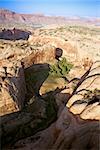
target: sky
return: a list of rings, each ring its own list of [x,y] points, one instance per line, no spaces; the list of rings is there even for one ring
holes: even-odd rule
[[[3,8],[8,9],[14,11],[18,13],[36,13],[48,15],[53,16],[72,16],[89,17],[100,17],[100,0],[0,0],[0,8]]]

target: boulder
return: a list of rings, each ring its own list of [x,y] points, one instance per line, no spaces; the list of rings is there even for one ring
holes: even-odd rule
[[[0,31],[0,39],[11,40],[21,40],[19,39],[27,40],[28,39],[30,34],[31,34],[31,32],[25,31],[18,29],[13,28],[12,30],[10,29],[3,29],[1,33]]]

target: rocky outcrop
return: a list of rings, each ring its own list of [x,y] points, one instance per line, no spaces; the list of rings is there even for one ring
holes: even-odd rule
[[[80,114],[80,117],[83,119],[91,119],[100,120],[100,83],[99,85],[100,81],[100,65],[99,67],[100,62],[95,62],[89,69],[80,79],[80,80],[77,85],[76,87],[78,88],[74,89],[74,92],[72,96],[69,100],[67,104],[67,107],[69,107],[71,112],[75,114]]]
[[[36,43],[41,45],[45,45],[49,44],[57,48],[59,48],[63,50],[63,52],[62,56],[65,57],[70,61],[75,61],[78,57],[78,52],[77,48],[72,46],[71,43],[67,42],[61,38],[56,37],[44,36],[45,37],[41,36],[34,36],[30,35],[28,40],[30,44],[35,44],[33,43],[37,44]]]
[[[34,64],[36,64],[43,63],[41,64],[46,63],[52,61],[56,60],[55,59],[55,54],[56,48],[53,46],[49,45],[47,46],[46,46],[42,48],[40,49],[42,50],[38,50],[34,51],[29,55],[21,60],[23,63],[25,68],[32,66]]]
[[[13,28],[15,29],[10,30],[12,29],[6,29],[8,30],[4,29],[0,32],[0,39],[11,40],[20,40],[21,39],[26,40],[30,37],[29,36],[31,33],[27,31],[19,30],[21,29],[17,29]]]
[[[3,52],[3,56],[6,55],[6,60],[0,61],[0,91],[1,121],[1,132],[0,132],[2,141],[1,141],[3,149],[17,149],[21,150],[25,149],[42,150],[83,150],[87,149],[92,150],[99,150],[99,134],[100,130],[99,126],[100,114],[100,66],[99,61],[95,63],[87,58],[83,60],[82,64],[77,60],[78,56],[78,52],[76,48],[72,46],[67,42],[59,38],[51,37],[53,38],[40,36],[34,37],[32,35],[32,39],[27,42],[20,45],[24,49],[29,46],[31,47],[29,52],[28,49],[22,52],[18,51],[19,60],[15,61],[13,55],[9,55],[10,47],[7,51],[5,55]],[[62,78],[59,82],[61,89],[57,88],[57,89],[51,92],[44,91],[50,86],[46,87],[45,81],[48,76],[49,72],[49,67],[48,62],[54,63],[55,59],[59,59],[62,55],[64,56],[73,62],[76,62],[76,64],[70,72],[66,78]],[[25,102],[25,107],[23,107],[24,99],[29,101]],[[33,50],[33,46],[36,46],[34,52]],[[25,98],[26,87],[27,89],[27,93]],[[49,85],[50,85],[51,80],[48,81]],[[44,85],[44,89],[40,86]],[[25,74],[25,81],[24,78],[24,72]],[[58,51],[59,48],[62,51]]]
[[[4,62],[2,59],[2,65],[0,67],[0,115],[3,115],[11,113],[22,109],[24,103],[26,91],[26,88],[24,74],[24,70],[21,65],[20,63],[14,64],[11,62],[5,60]]]
[[[51,91],[46,98],[46,95],[43,95],[42,100],[46,102],[41,105],[40,102],[38,106],[37,102],[32,98],[31,101],[31,105],[28,105],[24,112],[22,114],[28,113],[26,116],[30,113],[32,117],[32,113],[35,109],[36,111],[34,115],[39,113],[38,108],[40,111],[40,106],[44,106],[41,108],[42,112],[42,116],[43,118],[47,117],[45,115],[49,113],[50,116],[55,117],[52,115],[56,114],[51,114],[51,112],[56,112],[53,110],[56,110],[58,118],[54,123],[53,123],[46,129],[37,133],[35,132],[34,131],[34,127],[36,131],[37,131],[35,127],[34,124],[35,123],[38,125],[36,122],[28,122],[24,122],[24,128],[23,126],[21,127],[22,123],[26,120],[21,114],[17,114],[16,118],[17,118],[21,118],[20,123],[19,125],[14,124],[12,123],[12,128],[7,128],[11,125],[10,121],[9,123],[6,117],[2,118],[4,124],[5,121],[5,123],[2,127],[4,135],[3,136],[4,141],[9,142],[11,139],[11,132],[13,128],[14,136],[16,133],[16,139],[19,141],[14,141],[12,147],[6,147],[6,149],[10,149],[11,148],[21,150],[25,149],[42,150],[55,150],[64,150],[64,149],[68,150],[72,150],[72,149],[76,150],[81,149],[81,150],[88,149],[93,150],[91,149],[98,150],[99,148],[99,134],[100,130],[99,126],[100,114],[99,110],[100,110],[99,104],[100,100],[100,96],[99,85],[96,90],[94,85],[94,90],[92,89],[92,92],[88,91],[86,87],[92,87],[92,84],[97,84],[96,80],[94,80],[95,78],[99,80],[100,75],[98,71],[99,67],[99,63],[95,63],[95,64],[89,67],[89,68],[84,74],[77,82],[72,92],[68,96],[67,93],[67,89],[60,89],[62,90],[57,89],[53,95]],[[17,127],[21,130],[18,135],[17,132],[15,132]],[[46,109],[43,109],[48,107],[49,112],[45,114],[45,110]],[[18,139],[23,138],[24,138],[26,135],[31,136],[24,139],[20,140]],[[90,82],[85,82],[89,79],[90,79],[92,80],[90,85]],[[69,81],[69,83],[65,88],[69,88],[68,87],[71,81]],[[85,91],[83,88],[84,81],[85,83]],[[49,102],[53,102],[52,104],[48,103],[48,99],[49,98]],[[55,104],[53,99],[57,99]],[[28,132],[24,131],[27,127]],[[32,136],[32,132],[35,133],[37,134],[33,135]],[[44,124],[41,124],[41,122],[39,127],[40,127]],[[10,129],[8,134],[7,135],[8,129]],[[56,107],[58,107],[58,112],[56,108]],[[65,106],[66,102],[68,104]],[[85,93],[87,92],[91,92],[89,93]],[[49,117],[50,120],[50,118],[48,115],[47,118]],[[47,103],[50,105],[45,104]],[[16,122],[16,119],[15,120],[14,122]],[[94,77],[94,79],[91,78]],[[32,121],[32,118],[30,120]],[[33,108],[34,105],[34,110]],[[52,110],[49,109],[54,109]],[[24,137],[23,135],[24,132]]]
[[[69,112],[69,110],[65,107],[62,112],[60,116],[57,121],[50,126],[50,127],[45,130],[38,133],[33,136],[30,137],[23,140],[18,141],[14,146],[13,148],[20,150],[25,150],[29,149],[38,150],[66,150],[77,150],[81,149],[82,150],[86,149],[93,150],[91,149],[98,150],[99,148],[99,131],[100,133],[99,123],[98,121],[84,120],[80,119],[79,116],[73,115],[73,114]]]
[[[4,148],[5,146],[6,149],[13,144],[18,140],[32,135],[38,132],[39,131],[44,129],[48,127],[52,122],[56,120],[57,116],[57,107],[54,96],[53,96],[51,92],[50,94],[44,97],[45,98],[39,97],[32,97],[29,102],[29,103],[22,111],[7,115],[1,117],[1,137],[2,148]]]
[[[5,99],[5,101],[6,101],[7,98],[7,95],[11,97],[8,98],[9,99],[9,102],[5,102],[8,105],[7,103],[9,103],[11,99],[11,103],[9,107],[10,107],[11,110],[11,105],[13,103],[12,101],[14,100],[14,106],[13,106],[13,109],[11,111],[9,110],[8,112],[6,109],[4,112],[1,112],[2,115],[6,113],[10,113],[10,112],[13,112],[14,110],[17,111],[17,110],[20,110],[20,107],[22,107],[22,104],[20,104],[22,100],[22,103],[23,103],[24,100],[25,99],[25,81],[24,81],[24,72],[22,66],[24,67],[24,69],[27,68],[33,65],[33,64],[37,64],[38,63],[39,64],[40,63],[43,63],[39,65],[37,65],[36,66],[34,65],[34,67],[33,68],[35,68],[35,70],[33,69],[35,73],[37,69],[38,70],[38,67],[40,67],[41,69],[40,70],[43,70],[45,68],[45,63],[47,63],[47,62],[52,62],[53,63],[53,61],[55,61],[56,55],[57,57],[61,57],[61,55],[63,55],[64,51],[63,49],[60,49],[60,48],[57,50],[57,48],[55,46],[52,46],[52,42],[55,42],[54,39],[52,40],[51,39],[48,39],[49,40],[49,44],[47,43],[48,45],[46,45],[44,44],[44,46],[41,48],[41,50],[32,51],[32,52],[30,52],[31,54],[27,54],[27,56],[25,57],[23,55],[21,57],[19,55],[24,54],[20,51],[20,53],[19,53],[19,50],[18,51],[15,48],[14,51],[16,51],[16,53],[19,53],[19,54],[16,54],[17,59],[19,59],[19,61],[21,61],[21,65],[15,65],[17,63],[18,60],[16,60],[16,62],[14,63],[15,59],[14,57],[15,57],[15,53],[12,50],[10,50],[10,48],[7,50],[7,55],[6,54],[4,55],[4,52],[3,55],[6,60],[5,61],[4,60],[3,61],[1,61],[1,77],[4,77],[4,81],[1,80],[2,83],[1,84],[2,87],[0,88],[5,89],[4,92],[1,90],[2,92],[1,92],[2,94],[1,94],[2,96],[1,97],[3,97],[3,95],[4,93],[7,93],[7,95],[5,94],[5,98],[4,99],[2,98],[2,100],[1,100],[1,106],[2,106],[2,109],[4,109],[5,104],[3,104],[4,103],[4,99]],[[34,88],[32,89],[33,90],[32,92],[32,94],[34,93],[34,90],[33,89],[36,88],[35,91],[37,91],[37,94],[40,88],[40,85],[44,82],[44,79],[41,78],[41,82],[38,83],[37,81],[36,86],[34,86]],[[69,45],[69,47],[66,47],[68,49],[67,51],[69,52],[71,50],[69,50],[71,47],[70,47],[71,45]],[[49,67],[48,67],[48,69],[47,69],[47,76],[49,74]],[[59,39],[57,43],[59,43],[60,40]],[[21,60],[21,57],[24,57],[23,59]],[[43,45],[43,40],[42,40],[42,45]],[[9,63],[10,61],[12,61],[12,63]],[[74,49],[72,48],[74,53]],[[51,41],[51,44],[50,44],[50,41]],[[59,46],[59,45],[56,45],[56,46]],[[60,53],[59,53],[59,50],[60,50]],[[41,68],[41,65],[43,68]],[[19,70],[19,73],[18,73],[18,70]],[[38,75],[42,77],[41,75]],[[45,78],[46,78],[46,75],[45,75]],[[28,87],[31,87],[28,85]],[[39,44],[41,44],[41,42]],[[27,45],[27,43],[25,43]],[[58,56],[60,54],[60,56]],[[20,58],[18,58],[19,56]],[[44,64],[43,66],[42,64]],[[3,67],[5,67],[4,69]],[[37,85],[39,86],[37,87]],[[9,109],[8,107],[7,109]],[[16,72],[17,72],[17,75]],[[14,54],[14,56],[13,55]],[[6,86],[5,85],[6,84]]]

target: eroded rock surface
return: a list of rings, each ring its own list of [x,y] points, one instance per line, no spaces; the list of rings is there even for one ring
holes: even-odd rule
[[[41,45],[45,45],[49,44],[57,48],[61,48],[63,51],[63,55],[61,55],[67,58],[67,59],[71,61],[75,61],[76,60],[78,56],[78,52],[77,48],[73,46],[70,42],[68,42],[61,38],[56,37],[44,36],[33,36],[31,34],[28,40],[30,44],[36,43]]]
[[[66,150],[77,150],[82,149],[80,150],[88,149],[93,150],[91,149],[98,150],[99,148],[99,131],[100,133],[99,123],[98,121],[84,120],[80,119],[79,116],[73,114],[69,112],[69,110],[65,107],[62,112],[60,116],[57,121],[50,126],[50,127],[45,130],[40,132],[35,135],[23,140],[21,140],[15,144],[15,145],[13,148],[20,150],[26,149],[25,150],[29,149],[36,150]]]
[[[95,62],[92,66],[87,72],[88,74],[85,73],[84,76],[82,76],[79,82],[80,82],[79,87],[78,85],[75,91],[74,90],[74,95],[70,98],[67,104],[67,107],[69,107],[71,112],[75,114],[80,114],[81,118],[86,119],[91,119],[100,120],[100,83],[99,85],[100,81],[100,62]],[[82,84],[81,82],[82,80]]]
[[[21,65],[20,63],[14,64],[11,62],[4,60],[6,61],[2,61],[2,65],[0,67],[0,115],[3,115],[18,111],[18,110],[22,110],[20,109],[22,108],[24,104],[26,91],[26,87],[24,75],[24,70]]]
[[[2,138],[2,147],[6,149],[10,147],[11,148],[14,143],[18,140],[32,135],[38,132],[39,131],[44,129],[48,127],[52,122],[56,120],[57,116],[57,107],[54,96],[50,93],[47,97],[46,95],[45,98],[39,97],[33,97],[31,98],[29,103],[22,111],[14,113],[7,115],[1,117],[1,130],[2,132],[0,133]]]
[[[100,103],[100,96],[99,85],[97,85],[98,90],[94,88],[95,89],[90,88],[98,82],[99,82],[100,77],[99,70],[99,64],[96,63],[90,67],[80,79],[76,85],[76,90],[74,89],[71,95],[61,95],[66,93],[67,89],[60,91],[62,92],[58,94],[58,97],[56,94],[56,102],[58,106],[58,117],[57,121],[53,123],[50,127],[34,135],[23,140],[18,140],[20,141],[16,142],[13,148],[20,150],[27,149],[40,150],[66,150],[77,150],[82,149],[80,150],[88,149],[93,150],[91,149],[98,150],[99,150],[100,126],[99,119],[100,121]],[[86,93],[90,91],[87,91],[87,87],[91,90],[92,89],[92,92],[88,93]],[[85,91],[83,87],[84,82],[86,82],[84,88],[85,86]],[[98,81],[94,80],[95,78],[99,80]],[[64,106],[66,102],[68,105]],[[79,95],[78,93],[79,89],[80,89]],[[67,102],[66,100],[67,96],[68,96]],[[96,69],[94,69],[95,67],[96,65]],[[91,81],[89,80],[87,79],[91,79]],[[87,82],[85,81],[88,80]]]
[[[0,90],[1,102],[1,106],[3,106],[3,112],[1,112],[2,117],[1,118],[1,129],[2,143],[3,149],[17,149],[21,150],[25,149],[34,150],[82,150],[86,149],[93,150],[99,150],[100,126],[100,83],[100,61],[94,63],[93,57],[88,58],[84,58],[84,54],[81,57],[82,51],[77,50],[76,45],[75,47],[64,39],[60,38],[52,37],[43,35],[39,36],[40,30],[37,36],[30,36],[28,42],[23,43],[19,43],[13,42],[13,44],[18,45],[17,50],[9,42],[10,47],[6,47],[5,41],[2,48],[0,58],[6,59],[4,62],[0,60],[0,76],[1,76],[0,80],[1,92]],[[68,75],[68,79],[64,80],[64,79],[59,80],[61,85],[57,89],[50,92],[46,92],[46,83],[44,82],[48,75],[49,68],[48,62],[54,63],[52,62],[55,61],[55,51],[57,47],[63,50],[63,56],[75,63],[73,68]],[[27,88],[27,94],[28,100],[25,104],[25,106],[20,112],[20,106],[22,107],[24,100],[26,88]],[[44,73],[44,68],[48,69],[47,73]],[[27,84],[25,88],[24,72],[25,74],[26,84]],[[99,53],[94,53],[97,54],[96,61],[99,57]],[[66,29],[61,28],[61,33],[64,29],[67,33]],[[16,57],[16,64],[12,62],[14,62]],[[4,54],[3,49],[6,49]],[[7,101],[5,106],[4,101]],[[75,40],[78,38],[72,38]],[[56,33],[58,36],[58,31]],[[12,112],[12,114],[7,114]],[[70,35],[74,34],[74,32]],[[85,56],[87,56],[86,52]],[[15,111],[19,111],[15,113]]]

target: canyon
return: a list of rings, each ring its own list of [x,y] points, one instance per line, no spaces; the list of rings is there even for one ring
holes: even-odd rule
[[[18,149],[19,150],[65,150],[82,150],[86,149],[95,150],[99,150],[100,126],[100,33],[99,27],[92,25],[85,26],[81,25],[77,21],[77,25],[57,25],[60,23],[44,26],[37,28],[26,28],[26,26],[18,28],[7,28],[3,29],[1,25],[0,48],[0,118],[0,126],[1,148],[4,150]],[[3,17],[0,17],[0,20],[12,21],[16,18],[22,22],[26,22],[26,17],[29,19],[34,16],[23,15],[19,15],[13,12],[4,10],[0,12]],[[17,30],[8,39],[5,37],[9,36],[3,31],[9,31]],[[26,38],[24,34],[24,33],[28,33]],[[43,19],[44,16],[38,16]],[[5,11],[7,15],[4,15]],[[20,38],[20,32],[22,36]]]

